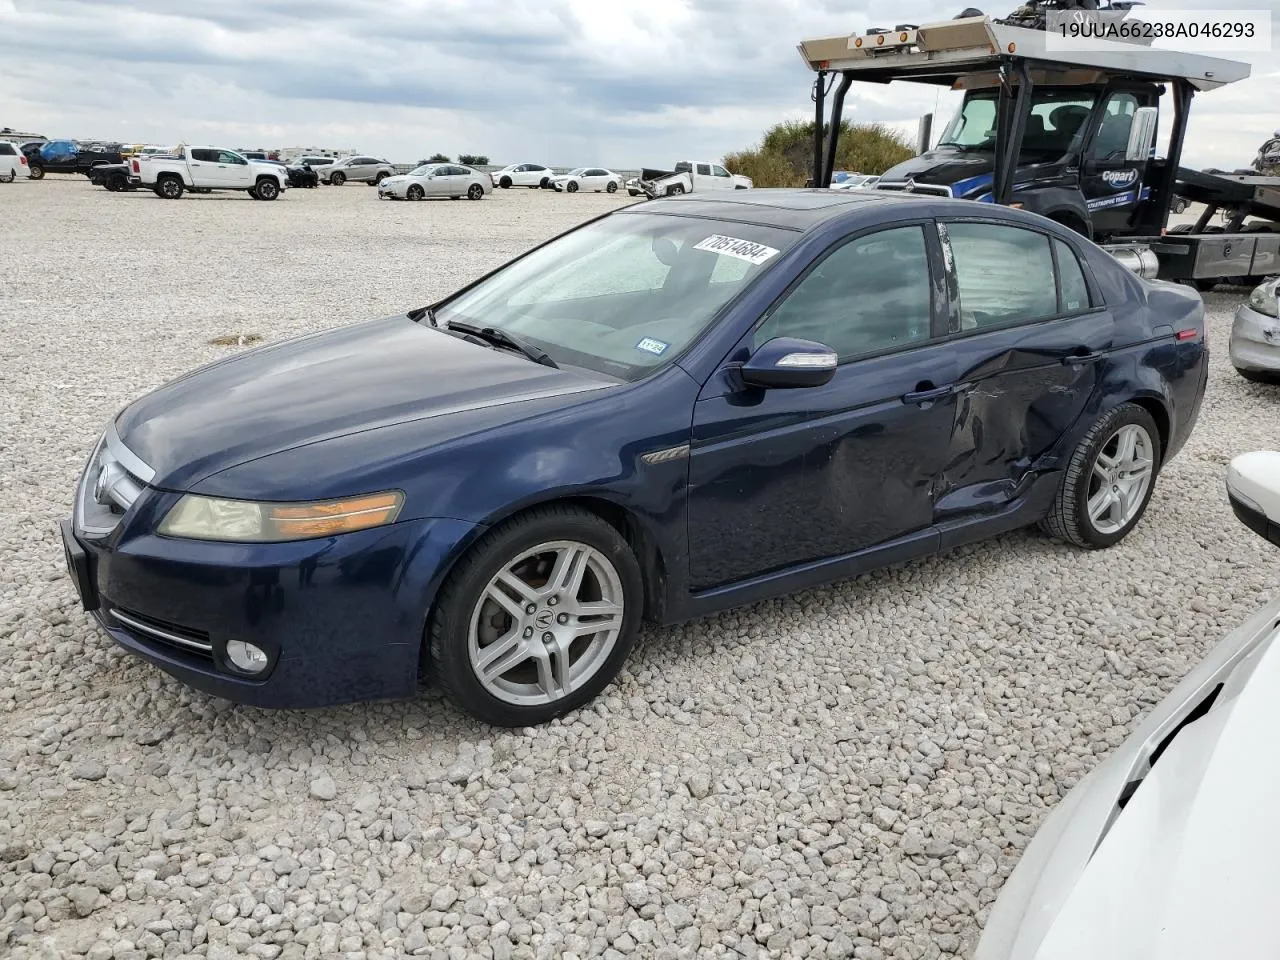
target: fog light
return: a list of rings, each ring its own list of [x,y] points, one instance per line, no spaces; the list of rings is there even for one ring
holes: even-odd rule
[[[247,673],[260,673],[265,669],[268,663],[268,656],[262,649],[250,643],[232,640],[226,643],[226,653],[228,658],[235,667]]]

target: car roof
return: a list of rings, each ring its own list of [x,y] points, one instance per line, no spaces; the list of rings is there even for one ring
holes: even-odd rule
[[[966,200],[955,200],[934,195],[871,190],[810,188],[757,188],[749,190],[724,191],[722,196],[711,197],[698,193],[662,198],[625,207],[617,212],[657,213],[752,223],[805,232],[831,220],[845,217],[864,219],[869,223],[884,222],[898,217],[971,216],[1027,223],[1043,219],[1013,208]]]

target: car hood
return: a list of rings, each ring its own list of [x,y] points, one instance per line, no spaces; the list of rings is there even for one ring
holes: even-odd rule
[[[383,186],[390,185],[396,185],[408,182],[416,178],[411,177],[408,175],[396,175],[385,177],[382,182]]]
[[[1229,634],[1141,722],[1135,732],[1056,805],[1027,848],[988,917],[973,960],[1198,960],[1210,956],[1280,957],[1280,930],[1270,917],[1280,896],[1280,833],[1274,829],[1273,797],[1280,786],[1280,755],[1273,748],[1280,715],[1280,600],[1275,600]],[[1118,804],[1133,782],[1138,785],[1122,809]]]
[[[250,351],[203,367],[170,382],[128,406],[118,415],[116,426],[122,442],[155,471],[154,486],[182,491],[217,472],[296,447],[388,426],[492,407],[496,418],[514,417],[513,404],[608,387],[613,381],[537,364],[515,353],[466,341],[401,316],[352,325]]]
[[[1280,926],[1274,922],[1275,906],[1280,900],[1280,831],[1275,828],[1275,796],[1280,790],[1280,753],[1273,748],[1280,725],[1280,645],[1273,643],[1260,653],[1250,679],[1234,693],[1225,688],[1213,710],[1180,731],[1131,799],[1082,874],[1035,955],[1036,960],[1201,960],[1215,955],[1280,957]]]

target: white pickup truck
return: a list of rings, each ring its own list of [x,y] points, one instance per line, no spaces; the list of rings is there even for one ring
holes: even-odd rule
[[[699,162],[681,161],[670,171],[643,169],[637,186],[650,198],[721,189],[749,189],[753,187],[752,179],[744,176],[731,174],[723,165],[709,162]]]
[[[283,166],[268,162],[252,161],[233,151],[219,148],[183,146],[176,156],[152,157],[137,156],[129,160],[131,171],[144,187],[149,187],[162,199],[179,199],[186,190],[205,192],[216,190],[243,190],[256,199],[268,201],[276,199],[287,185],[287,173]]]

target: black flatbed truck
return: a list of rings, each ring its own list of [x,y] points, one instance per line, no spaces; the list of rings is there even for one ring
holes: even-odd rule
[[[1046,31],[1001,23],[986,15],[803,41],[798,50],[815,74],[814,186],[829,187],[847,92],[856,80],[883,85],[902,80],[965,90],[965,104],[936,149],[888,170],[874,189],[918,191],[1019,206],[1070,225],[1145,275],[1210,287],[1219,282],[1254,283],[1280,272],[1280,178],[1193,170],[1180,165],[1193,96],[1249,77],[1248,63],[1109,40],[1070,45],[1060,40],[1051,50]],[[1169,92],[1174,108],[1167,157],[1153,155],[1162,95]],[[1206,205],[1197,223],[1170,228],[1167,221],[1177,196]],[[945,143],[949,134],[962,141],[968,119],[991,125],[961,143]],[[1055,129],[1054,113],[1061,105],[1084,109],[1061,114],[1062,129]]]

